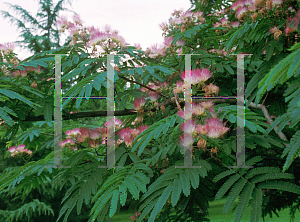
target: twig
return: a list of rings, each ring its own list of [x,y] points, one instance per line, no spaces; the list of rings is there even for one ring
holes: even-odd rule
[[[271,125],[273,124],[273,120],[271,118],[269,113],[268,112],[267,107],[266,109],[265,105],[261,104],[256,105],[255,103],[251,102],[249,106],[254,108],[261,109],[268,123]],[[275,133],[283,140],[288,142],[288,140],[284,133],[281,131],[277,133],[278,132],[276,132],[278,128],[276,125],[274,128]],[[248,102],[248,100],[245,101]]]
[[[143,84],[133,80],[131,80],[123,76],[118,76],[121,78],[129,82],[135,83],[139,85],[145,87],[143,88],[147,88],[147,89],[152,91],[155,92],[156,92],[160,95],[166,98],[170,98],[169,97],[163,94],[158,91],[151,88]]]

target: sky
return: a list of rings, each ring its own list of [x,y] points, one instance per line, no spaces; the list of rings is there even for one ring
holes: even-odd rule
[[[188,10],[191,6],[189,0],[107,0],[72,0],[72,5],[66,5],[69,9],[74,11],[80,15],[86,26],[93,26],[101,28],[106,24],[111,25],[112,29],[118,30],[120,35],[124,37],[127,43],[131,45],[135,43],[139,43],[143,50],[155,43],[159,44],[163,42],[162,32],[159,27],[160,23],[165,22],[169,19],[174,9],[179,9]],[[18,38],[19,33],[16,26],[11,24],[8,19],[4,19],[2,15],[0,15],[0,43],[22,40]],[[38,0],[0,0],[0,10],[8,11],[13,15],[17,15],[4,3],[7,2],[19,5],[24,8],[35,16],[38,9]],[[23,59],[32,54],[18,47],[15,51],[19,56],[19,58]],[[59,15],[67,15],[71,19],[72,13],[63,12]],[[55,4],[58,0],[54,0]]]

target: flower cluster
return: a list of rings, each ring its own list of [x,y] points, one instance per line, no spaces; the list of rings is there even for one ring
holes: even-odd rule
[[[243,22],[243,18],[250,17],[255,21],[258,17],[263,19],[268,12],[273,9],[277,17],[287,19],[287,21],[284,32],[287,35],[297,31],[299,23],[300,14],[300,10],[296,11],[291,5],[286,11],[281,10],[284,4],[289,4],[283,0],[238,0],[231,5],[230,9],[235,12],[235,17],[239,20]],[[279,30],[276,26],[271,28],[269,32],[274,35],[274,40],[278,40],[280,35],[283,33],[283,30]]]
[[[133,142],[136,137],[146,129],[149,127],[145,125],[142,125],[135,129],[133,128],[124,128],[119,131],[118,130],[118,135],[119,139],[117,143],[118,143],[118,145],[124,142],[126,146],[131,147]]]
[[[67,138],[59,143],[61,149],[66,147],[72,150],[78,150],[78,146],[79,144],[83,145],[87,145],[91,148],[98,148],[101,144],[105,146],[107,139],[107,127],[112,127],[113,120],[105,122],[104,127],[100,127],[92,129],[85,127],[79,128],[75,128],[71,130],[67,130],[65,133]],[[148,128],[148,126],[142,125],[136,128],[124,128],[124,123],[115,117],[114,126],[117,129],[119,129],[118,134],[119,138],[116,145],[119,145],[124,142],[126,146],[131,146],[134,139],[143,131]],[[140,122],[138,117],[134,122]]]
[[[106,128],[102,127],[93,129],[89,129],[85,127],[81,127],[83,128],[77,128],[70,130],[68,130],[64,133],[67,135],[67,139],[60,142],[59,144],[62,148],[66,147],[73,150],[78,150],[76,143],[81,144],[86,142],[88,143],[90,147],[95,148],[99,147],[100,143],[105,145],[106,139]]]
[[[229,130],[221,120],[215,117],[212,100],[207,102],[202,102],[197,104],[193,103],[192,106],[192,118],[188,124],[185,122],[181,124],[180,129],[186,133],[191,133],[192,137],[185,138],[183,133],[180,137],[180,144],[183,146],[189,146],[193,144],[195,140],[198,140],[197,147],[204,150],[206,146],[206,141],[200,135],[205,135],[211,138],[220,138]],[[199,116],[208,116],[208,110],[212,117],[207,117],[203,125],[196,122],[201,123],[201,119],[197,118]],[[179,116],[186,119],[184,111],[181,110],[177,112]]]
[[[7,150],[11,153],[11,157],[17,156],[21,154],[25,154],[24,153],[31,156],[32,155],[32,151],[27,149],[23,149],[25,148],[25,145],[23,144],[19,144],[21,145],[16,146],[18,147],[14,146],[11,147]]]
[[[165,22],[164,22],[159,25],[163,32],[163,35],[166,36],[171,30],[176,29],[180,29],[181,32],[183,32],[187,29],[194,26],[202,24],[205,22],[205,18],[203,16],[203,12],[195,12],[189,11],[189,10],[184,12],[183,10],[173,10],[175,11],[171,14],[172,16],[169,20],[169,24]]]
[[[78,15],[73,15],[73,22],[69,21],[65,16],[61,16],[57,22],[60,32],[64,32],[68,29],[71,39],[72,37],[71,45],[75,45],[77,42],[81,42],[85,43],[86,47],[92,47],[94,51],[98,51],[97,46],[100,47],[99,51],[112,49],[118,47],[123,47],[127,45],[124,38],[122,36],[118,35],[118,31],[112,30],[109,25],[105,25],[104,29],[102,30],[93,26],[88,27],[84,27],[82,21]]]

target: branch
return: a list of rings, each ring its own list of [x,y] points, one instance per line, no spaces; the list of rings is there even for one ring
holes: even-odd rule
[[[273,124],[273,120],[271,118],[269,113],[268,112],[267,107],[266,109],[265,105],[261,104],[256,105],[255,103],[251,102],[249,106],[254,108],[261,109],[268,123],[271,125]],[[288,140],[284,133],[281,131],[277,133],[276,131],[278,128],[276,125],[274,128],[275,133],[283,140],[288,142]],[[248,100],[245,101],[248,102]]]
[[[62,119],[65,120],[76,119],[90,117],[94,117],[107,116],[107,111],[86,111],[88,112],[84,112],[69,114],[69,113],[62,115]],[[114,116],[119,116],[136,115],[137,111],[134,109],[127,109],[123,110],[118,110],[114,112]],[[45,120],[44,115],[39,115],[41,116],[28,116],[23,120],[21,121],[43,121]],[[226,103],[224,102],[231,103],[236,103],[236,99],[214,99],[214,103]],[[176,104],[176,101],[171,99],[171,100],[161,103],[160,103],[158,107],[163,106],[167,106],[171,104]],[[150,106],[152,107],[148,107],[144,108],[144,111],[156,111],[157,107],[158,106]],[[179,97],[178,102],[181,106],[185,105],[184,99]],[[12,119],[16,121],[21,120],[17,117],[11,116]],[[196,101],[203,102],[209,100],[207,99],[200,99]],[[54,121],[54,116],[52,116],[52,121]]]
[[[118,76],[121,78],[129,82],[135,83],[139,85],[145,87],[143,88],[147,88],[147,89],[152,91],[155,92],[160,93],[158,94],[166,98],[170,98],[169,97],[163,94],[158,91],[151,88],[143,84],[133,80],[131,80],[123,76]]]

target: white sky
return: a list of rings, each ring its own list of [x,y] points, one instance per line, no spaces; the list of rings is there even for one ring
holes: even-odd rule
[[[162,32],[159,27],[160,22],[167,21],[174,9],[182,9],[186,10],[190,8],[190,0],[105,0],[72,0],[72,7],[67,6],[72,10],[79,14],[84,22],[84,25],[102,28],[105,24],[109,24],[114,29],[118,30],[120,35],[124,37],[127,43],[131,45],[138,42],[144,50],[152,44],[163,42]],[[19,34],[15,25],[11,25],[8,19],[4,19],[0,14],[0,43],[11,41],[22,40],[17,38]],[[6,11],[10,8],[3,2],[8,2],[12,4],[17,4],[24,8],[35,16],[38,9],[38,0],[0,0],[0,10],[4,10]],[[14,51],[19,54],[19,58],[23,59],[30,55],[30,53],[18,48]],[[8,10],[11,14],[16,15],[12,10]],[[61,14],[68,14],[70,13],[64,12]],[[58,0],[54,0],[55,4]]]

